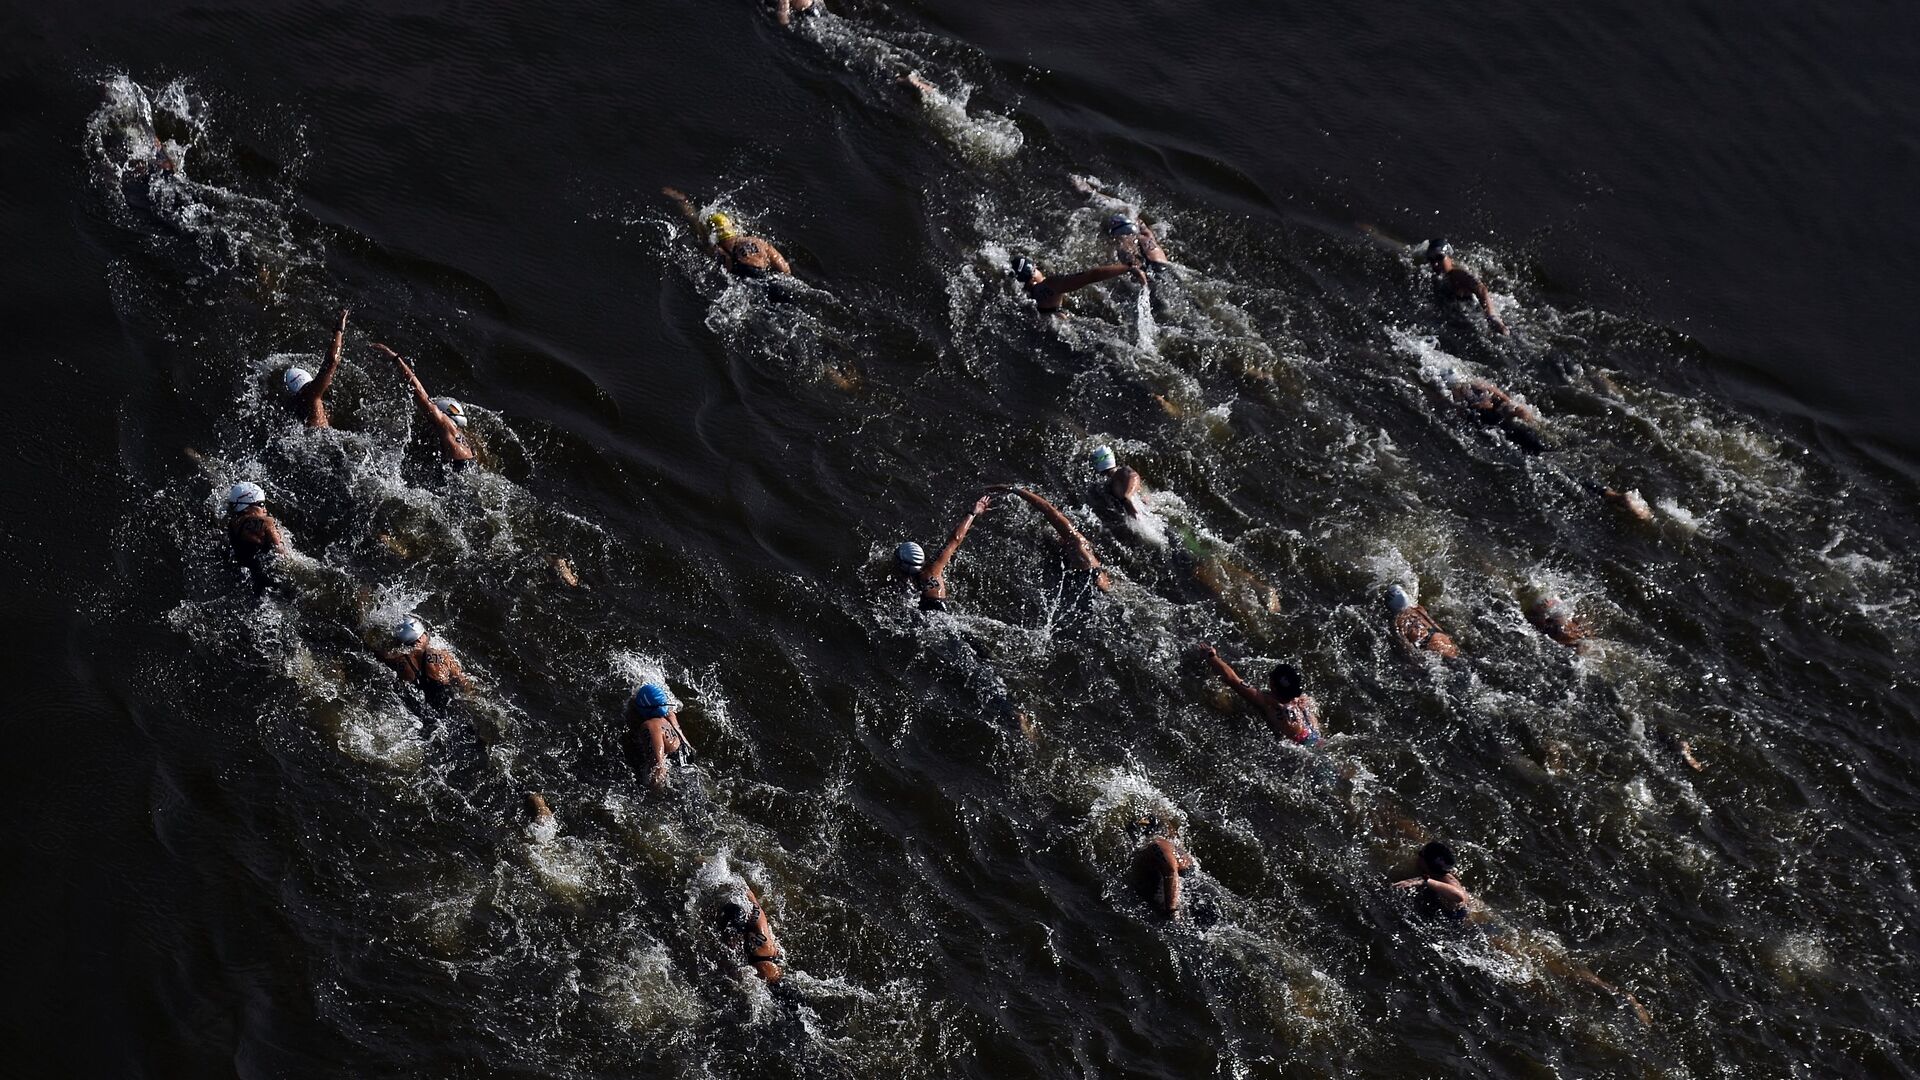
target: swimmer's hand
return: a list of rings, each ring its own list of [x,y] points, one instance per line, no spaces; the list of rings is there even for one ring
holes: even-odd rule
[[[1504,335],[1508,335],[1510,331],[1508,325],[1502,320],[1499,317],[1489,314],[1488,319],[1492,328],[1497,334]]]
[[[975,516],[984,514],[990,508],[993,498],[993,494],[983,494],[973,505],[972,512]]]
[[[1210,660],[1218,657],[1217,649],[1208,642],[1198,642],[1193,645],[1191,650],[1193,654],[1202,659]]]

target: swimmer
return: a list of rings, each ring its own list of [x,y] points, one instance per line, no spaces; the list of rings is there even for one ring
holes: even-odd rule
[[[1665,746],[1674,751],[1693,772],[1703,772],[1707,766],[1696,757],[1688,740],[1677,736],[1664,727],[1656,727],[1655,737]]]
[[[1443,239],[1433,239],[1425,244],[1425,256],[1436,278],[1436,286],[1443,297],[1457,301],[1477,300],[1491,328],[1497,333],[1504,335],[1509,332],[1507,325],[1495,313],[1487,287],[1471,273],[1454,263],[1452,246]]]
[[[1525,617],[1539,630],[1558,643],[1577,650],[1589,635],[1588,631],[1573,613],[1572,606],[1556,596],[1548,595],[1534,603],[1527,605],[1524,611]]]
[[[1255,708],[1266,720],[1275,733],[1303,746],[1313,746],[1321,740],[1317,703],[1304,692],[1300,672],[1291,665],[1283,663],[1275,666],[1270,675],[1269,689],[1261,690],[1244,681],[1230,664],[1220,657],[1213,646],[1204,642],[1196,646],[1199,652],[1232,689]]]
[[[429,630],[417,615],[408,615],[395,625],[392,631],[393,646],[381,653],[380,659],[393,669],[402,683],[419,688],[431,704],[441,708],[449,701],[454,691],[472,692],[472,683],[451,653],[433,643]]]
[[[1491,381],[1483,378],[1465,376],[1450,368],[1443,374],[1443,381],[1449,395],[1466,408],[1483,424],[1500,428],[1524,450],[1536,453],[1545,449],[1545,444],[1535,428],[1539,418],[1532,408],[1514,398]]]
[[[791,268],[782,255],[765,239],[740,233],[727,214],[715,212],[702,220],[698,211],[684,193],[673,187],[664,187],[661,192],[673,201],[695,229],[712,236],[706,247],[719,258],[734,275],[744,277],[764,277],[771,273],[791,274]]]
[[[1130,213],[1115,213],[1106,220],[1104,229],[1111,242],[1115,260],[1128,267],[1138,282],[1144,285],[1149,281],[1148,270],[1158,274],[1172,265],[1150,227],[1145,221]]]
[[[656,793],[665,789],[670,763],[683,763],[691,748],[678,721],[678,707],[660,684],[646,682],[637,688],[625,706],[625,716],[629,726],[627,734],[630,758],[648,762],[647,785]]]
[[[817,0],[775,0],[775,13],[777,21],[782,27],[790,26],[793,16],[797,14],[803,16],[817,16],[825,13],[825,5]]]
[[[1141,496],[1143,485],[1140,475],[1130,467],[1119,464],[1113,450],[1108,446],[1102,445],[1094,448],[1090,457],[1090,465],[1103,481],[1102,491],[1130,517],[1146,516],[1146,511]]]
[[[1101,563],[1089,542],[1065,515],[1046,499],[1024,488],[1008,485],[993,485],[988,490],[1011,492],[1026,500],[1043,514],[1056,531],[1069,574],[1083,575],[1102,592],[1110,591],[1112,584],[1111,577]]]
[[[986,494],[977,499],[970,511],[955,527],[942,548],[931,563],[927,562],[925,551],[919,544],[911,541],[901,543],[894,552],[894,566],[896,573],[908,579],[919,593],[919,608],[924,611],[946,611],[948,596],[944,573],[977,518],[991,507],[992,495]]]
[[[770,985],[779,983],[783,976],[784,955],[763,908],[751,886],[743,886],[744,897],[734,897],[727,902],[734,933],[739,937],[744,948],[746,959],[760,979]]]
[[[1426,844],[1416,856],[1417,876],[1393,882],[1395,889],[1419,890],[1418,900],[1423,909],[1451,921],[1462,922],[1467,919],[1471,897],[1454,871],[1456,861],[1452,851],[1446,844],[1435,841]]]
[[[317,376],[299,367],[290,367],[283,375],[288,407],[309,428],[325,428],[331,426],[323,399],[341,363],[344,337],[349,311],[343,307],[339,313],[339,325],[333,338],[330,355]]]
[[[1395,585],[1388,590],[1387,601],[1392,617],[1391,627],[1396,638],[1408,650],[1423,650],[1443,658],[1453,658],[1459,655],[1458,644],[1437,623],[1423,607],[1414,603],[1401,586]]]
[[[1158,911],[1167,918],[1177,918],[1181,905],[1183,886],[1182,878],[1192,872],[1198,865],[1177,839],[1177,823],[1163,823],[1149,815],[1135,824],[1149,836],[1134,853],[1134,868],[1143,878],[1154,882],[1153,901]]]
[[[267,583],[263,559],[270,554],[278,556],[287,554],[290,548],[278,523],[267,510],[265,493],[259,485],[249,482],[238,482],[229,487],[226,500],[228,534],[235,560],[248,571],[256,592],[262,591]]]
[[[555,816],[542,795],[537,792],[528,792],[525,797],[532,815],[524,830],[530,842],[534,844],[546,844],[552,842],[557,834],[558,825]]]
[[[1041,313],[1053,317],[1068,317],[1063,307],[1066,294],[1099,282],[1111,279],[1131,272],[1132,268],[1124,263],[1109,264],[1059,278],[1050,278],[1029,260],[1023,256],[1015,258],[1010,272],[1021,284],[1026,296],[1032,299]]]
[[[1652,511],[1638,489],[1632,488],[1621,490],[1595,483],[1588,483],[1586,489],[1609,504],[1621,510],[1640,522],[1651,522],[1653,518]]]
[[[463,471],[476,465],[476,453],[464,432],[468,422],[466,411],[459,401],[448,397],[430,397],[426,389],[408,364],[388,346],[376,342],[373,347],[383,352],[393,360],[409,383],[420,411],[438,432],[442,451],[450,468],[455,471]]]

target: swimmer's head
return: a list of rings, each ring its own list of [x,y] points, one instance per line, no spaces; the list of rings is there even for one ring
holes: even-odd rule
[[[1435,238],[1426,242],[1425,258],[1431,264],[1439,264],[1443,260],[1452,256],[1454,251],[1450,243],[1442,238]]]
[[[1117,468],[1117,461],[1111,446],[1101,445],[1094,448],[1090,456],[1091,467],[1098,473],[1105,473]]]
[[[1466,384],[1466,377],[1454,369],[1449,368],[1442,374],[1442,381],[1447,388],[1454,389]]]
[[[1031,283],[1039,277],[1039,270],[1026,256],[1016,256],[1011,265],[1011,273],[1018,280],[1024,283]]]
[[[907,541],[897,546],[894,552],[894,559],[897,568],[910,573],[923,569],[926,563],[926,555],[922,546],[915,542]]]
[[[706,223],[720,241],[724,241],[736,236],[738,232],[728,215],[717,212],[707,216]]]
[[[286,393],[290,395],[297,395],[313,381],[313,375],[304,369],[297,367],[291,367],[284,372],[283,379]]]
[[[1301,674],[1296,668],[1289,664],[1283,663],[1275,666],[1270,675],[1270,691],[1284,702],[1300,696],[1304,689]]]
[[[1429,876],[1446,876],[1452,872],[1456,864],[1454,854],[1448,846],[1437,841],[1427,843],[1420,851],[1419,858],[1424,867],[1430,872]]]
[[[1127,215],[1121,214],[1114,214],[1108,218],[1105,224],[1105,229],[1108,235],[1114,237],[1137,234],[1139,230],[1137,223]]]
[[[238,482],[230,487],[226,497],[226,509],[229,514],[236,514],[253,507],[263,505],[266,498],[263,489],[258,485],[251,482]]]
[[[1412,600],[1403,588],[1397,584],[1390,587],[1387,594],[1387,603],[1391,613],[1397,614],[1412,606]]]
[[[462,404],[458,401],[450,397],[441,396],[432,398],[432,402],[440,411],[451,419],[457,427],[464,429],[468,426],[468,416]]]
[[[407,645],[413,645],[421,641],[426,635],[427,631],[423,622],[416,615],[408,615],[394,625],[392,633],[394,638],[401,643]]]
[[[632,703],[637,712],[643,717],[648,718],[665,716],[672,710],[672,700],[663,687],[653,682],[646,682],[637,687],[632,696]]]

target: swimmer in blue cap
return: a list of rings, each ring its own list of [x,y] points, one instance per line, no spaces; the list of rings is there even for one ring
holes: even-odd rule
[[[631,758],[649,763],[646,772],[648,786],[656,792],[663,790],[667,782],[669,761],[683,761],[691,749],[677,718],[678,706],[660,683],[646,682],[636,688],[624,708],[628,725],[628,747]]]
[[[1090,456],[1090,465],[1102,480],[1104,492],[1130,517],[1141,517],[1145,512],[1141,499],[1143,483],[1139,474],[1133,468],[1118,463],[1115,453],[1109,446],[1102,445],[1094,448]]]

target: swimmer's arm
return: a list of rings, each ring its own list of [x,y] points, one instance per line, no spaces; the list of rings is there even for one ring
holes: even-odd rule
[[[432,404],[430,395],[413,370],[399,354],[383,343],[374,343],[373,347],[383,352],[394,361],[408,382],[417,403],[430,413],[438,413],[438,409]]]
[[[779,251],[771,244],[766,245],[773,270],[783,274],[791,275],[791,268],[787,261]]]
[[[705,227],[696,208],[685,193],[674,187],[669,186],[661,188],[662,194],[672,200],[693,229],[696,239],[704,248],[724,258],[726,253],[718,245],[705,242]]]
[[[792,14],[792,0],[778,0],[776,8],[776,17],[778,24],[784,27],[790,25]]]
[[[276,520],[270,516],[265,519],[266,532],[275,551],[282,555],[290,553],[290,547],[286,540],[284,533]]]
[[[470,678],[465,672],[458,660],[449,654],[447,660],[450,669],[451,681],[463,691],[471,693],[474,687]]]
[[[1068,293],[1102,281],[1108,280],[1131,272],[1131,267],[1124,263],[1114,263],[1062,277],[1049,276],[1045,282],[1056,295]]]
[[[1439,878],[1426,878],[1418,882],[1426,885],[1440,899],[1452,905],[1463,906],[1469,902],[1470,896],[1463,887]]]
[[[1505,323],[1495,312],[1487,286],[1476,277],[1474,281],[1474,292],[1487,319],[1495,331],[1501,334],[1506,334],[1508,329]]]
[[[1154,843],[1160,864],[1159,871],[1162,883],[1165,906],[1168,912],[1176,912],[1180,905],[1182,886],[1180,871],[1183,867],[1179,854],[1173,844],[1164,838],[1159,838]]]
[[[344,337],[349,311],[343,307],[340,312],[340,322],[333,339],[329,356],[314,381],[311,396],[316,400],[324,397],[342,361]]]
[[[941,577],[967,535],[975,519],[990,507],[991,495],[982,495],[975,503],[968,514],[957,524],[945,544],[933,560],[923,572],[923,577],[929,580],[937,579]]]
[[[649,786],[656,791],[663,789],[666,783],[668,768],[663,724],[649,723],[647,729],[653,761],[653,765],[649,773]]]
[[[1259,708],[1265,705],[1260,691],[1246,682],[1229,663],[1219,656],[1216,650],[1210,645],[1203,645],[1202,648],[1209,664],[1231,688],[1251,704]]]
[[[1016,486],[1004,486],[993,489],[1010,491],[1028,501],[1046,517],[1065,542],[1085,545],[1085,539],[1065,514],[1043,497],[1024,488]],[[1120,267],[1121,272],[1125,272],[1126,267]]]

